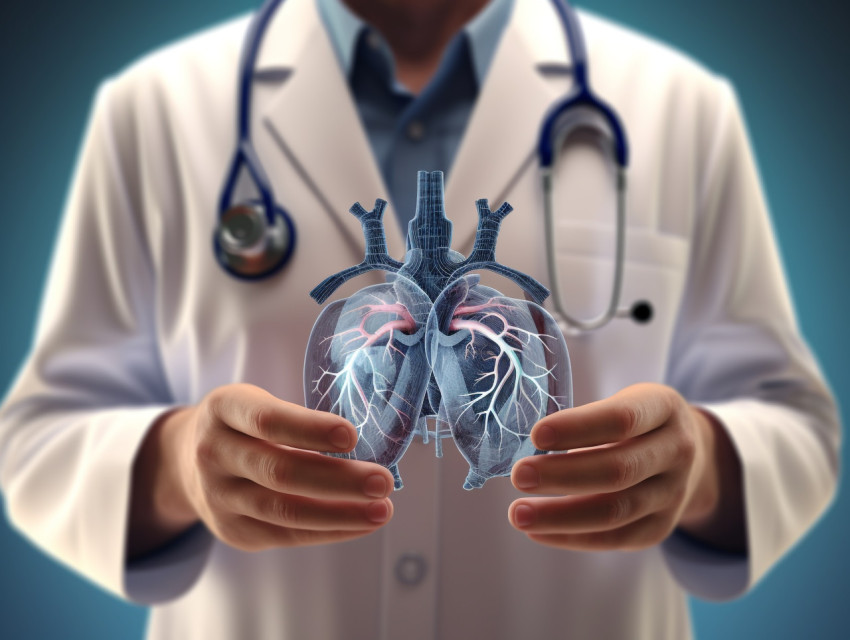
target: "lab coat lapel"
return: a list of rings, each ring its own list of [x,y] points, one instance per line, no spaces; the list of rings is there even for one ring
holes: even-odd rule
[[[477,225],[477,218],[474,202],[480,198],[488,198],[493,209],[500,205],[528,163],[536,162],[536,148],[540,125],[547,110],[558,96],[557,88],[539,72],[538,67],[554,62],[564,66],[567,55],[564,37],[550,28],[557,18],[546,2],[515,1],[512,15],[501,39],[447,181],[445,201],[448,215],[454,224],[454,249],[467,254],[472,245]]]
[[[332,224],[356,247],[365,248],[360,224],[347,210],[356,199],[369,209],[373,199],[388,194],[340,67],[315,5],[311,0],[290,0],[282,5],[270,24],[256,66],[258,75],[281,75],[281,85],[266,104],[262,120],[269,133],[319,199]],[[454,249],[466,252],[471,248],[477,224],[474,201],[486,197],[494,208],[500,204],[527,164],[534,162],[540,121],[560,92],[537,69],[554,61],[563,65],[567,55],[563,35],[548,3],[517,1],[498,47],[452,167],[446,186],[446,208],[454,224]],[[400,258],[404,253],[404,237],[390,204],[383,217],[390,255]]]
[[[267,76],[277,73],[283,77],[282,84],[266,104],[263,118],[265,127],[321,203],[330,220],[346,239],[364,251],[365,247],[360,222],[347,210],[357,199],[369,210],[377,197],[387,198],[388,194],[331,43],[312,0],[291,0],[283,5],[269,26],[257,64],[257,73]],[[383,217],[390,254],[397,259],[404,255],[404,241],[395,215],[389,204]]]

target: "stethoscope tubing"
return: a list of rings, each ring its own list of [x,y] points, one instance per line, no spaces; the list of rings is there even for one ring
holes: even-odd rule
[[[596,330],[608,324],[613,318],[629,314],[629,309],[619,309],[624,278],[626,213],[626,174],[628,162],[628,144],[623,125],[614,110],[593,93],[589,84],[587,55],[583,35],[575,11],[563,0],[551,0],[562,25],[570,54],[574,88],[549,110],[542,124],[538,144],[538,151],[543,197],[546,261],[553,309],[564,333],[574,334]],[[612,277],[611,293],[606,309],[597,316],[589,319],[579,319],[567,313],[558,275],[556,237],[553,207],[553,174],[558,153],[576,126],[564,117],[569,111],[577,108],[589,110],[604,122],[610,134],[613,159],[616,165],[616,201],[614,273]],[[601,131],[601,127],[594,125],[594,129]]]
[[[628,147],[624,129],[614,110],[593,94],[589,84],[586,47],[577,16],[566,0],[551,0],[561,22],[571,60],[574,88],[550,109],[543,121],[538,140],[538,153],[543,191],[544,225],[548,272],[552,298],[552,307],[562,326],[569,333],[585,332],[600,328],[616,317],[628,314],[628,310],[618,309],[622,292],[625,255],[626,201],[626,169],[628,161]],[[617,198],[614,274],[608,306],[600,315],[589,319],[579,319],[567,313],[558,278],[556,237],[552,198],[552,177],[558,152],[574,128],[564,116],[575,107],[585,108],[600,117],[611,136],[613,157],[617,166],[616,184]],[[239,64],[238,92],[238,137],[235,152],[222,189],[219,204],[219,225],[232,206],[239,177],[246,170],[257,190],[259,203],[269,230],[278,227],[289,231],[289,246],[281,253],[280,262],[259,273],[241,273],[226,257],[216,234],[213,249],[222,268],[235,277],[247,280],[259,280],[278,272],[291,257],[295,240],[295,226],[291,216],[281,207],[277,206],[271,184],[252,143],[250,121],[253,74],[267,27],[283,0],[266,0],[252,20],[247,33]],[[595,123],[592,128],[603,130]]]
[[[626,195],[626,174],[624,168],[617,168],[617,187],[616,222],[614,273],[612,277],[611,292],[607,308],[595,318],[582,320],[571,315],[566,312],[560,284],[557,263],[557,251],[555,240],[554,218],[552,200],[552,168],[541,168],[543,190],[544,225],[546,240],[546,254],[552,306],[564,332],[570,334],[593,331],[607,325],[613,318],[628,314],[628,310],[620,310],[620,305],[624,275],[625,251]]]
[[[252,87],[254,79],[254,71],[262,42],[269,23],[283,0],[267,0],[252,19],[246,37],[239,64],[238,95],[238,136],[235,153],[220,197],[219,210],[219,219],[223,217],[232,204],[238,178],[243,169],[247,170],[259,194],[259,198],[262,202],[267,223],[271,226],[275,225],[276,205],[271,184],[253,145],[250,126]],[[291,219],[286,222],[291,225]]]

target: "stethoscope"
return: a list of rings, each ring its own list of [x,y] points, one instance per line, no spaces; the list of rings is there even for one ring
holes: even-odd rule
[[[572,333],[589,331],[600,328],[616,317],[629,317],[638,322],[648,322],[652,315],[652,306],[643,300],[625,308],[620,308],[625,258],[625,204],[628,151],[627,139],[619,118],[611,108],[591,92],[587,72],[587,54],[577,15],[565,0],[552,0],[565,32],[573,67],[573,89],[550,109],[542,124],[538,145],[544,201],[547,267],[551,287],[553,309],[563,328]],[[595,318],[582,320],[565,312],[557,270],[552,198],[552,176],[556,150],[561,148],[568,136],[578,130],[588,128],[609,140],[616,169],[616,226],[614,272],[610,297],[606,310]],[[250,23],[239,63],[238,136],[236,150],[221,193],[218,218],[213,240],[215,256],[224,270],[238,279],[260,280],[279,272],[292,256],[296,242],[296,231],[291,215],[275,201],[271,184],[251,140],[250,122],[253,73],[260,46],[270,20],[283,0],[267,0]],[[244,170],[260,195],[256,200],[234,202],[237,185]]]

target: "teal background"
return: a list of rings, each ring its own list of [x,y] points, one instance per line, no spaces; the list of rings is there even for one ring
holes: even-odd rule
[[[814,348],[841,402],[850,398],[846,328],[848,323],[847,282],[850,266],[845,247],[849,229],[847,218],[848,78],[847,10],[824,0],[805,4],[762,0],[697,3],[650,0],[638,3],[609,0],[588,0],[580,6],[613,18],[675,45],[734,82],[744,107],[803,330]],[[93,92],[100,80],[152,48],[256,6],[247,0],[159,0],[112,2],[92,0],[88,2],[5,3],[0,24],[2,90],[0,128],[0,183],[4,197],[0,265],[0,390],[8,387],[29,344],[55,232]],[[843,488],[829,513],[753,592],[737,602],[724,604],[692,603],[697,633],[700,638],[847,638],[843,616],[847,608],[850,567],[847,545],[850,535],[850,502]],[[0,636],[7,638],[139,638],[143,632],[145,610],[118,601],[43,556],[0,519]]]

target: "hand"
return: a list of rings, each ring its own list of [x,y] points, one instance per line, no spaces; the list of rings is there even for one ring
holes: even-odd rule
[[[199,405],[168,415],[159,426],[161,432],[149,447],[172,453],[171,471],[146,482],[153,493],[146,520],[135,510],[140,532],[130,554],[146,551],[199,519],[223,542],[243,550],[337,542],[369,534],[391,519],[393,508],[388,497],[393,487],[393,478],[385,468],[371,463],[325,456],[318,452],[349,452],[356,444],[357,433],[353,426],[341,417],[285,402],[256,387],[241,384],[222,387],[210,393]],[[145,472],[137,470],[141,496],[137,502],[144,506]],[[157,525],[151,537],[151,520]]]
[[[714,534],[721,532],[716,546],[738,549],[744,545],[743,509],[740,500],[740,466],[729,441],[718,443],[718,437],[725,439],[722,427],[707,414],[691,406],[672,388],[655,384],[641,384],[627,388],[607,399],[552,414],[537,423],[530,434],[537,449],[562,452],[529,457],[515,464],[511,482],[521,491],[557,497],[522,498],[514,502],[509,509],[510,522],[536,542],[574,550],[630,550],[648,547],[662,541],[678,526],[712,543]],[[721,479],[725,471],[731,482]]]

